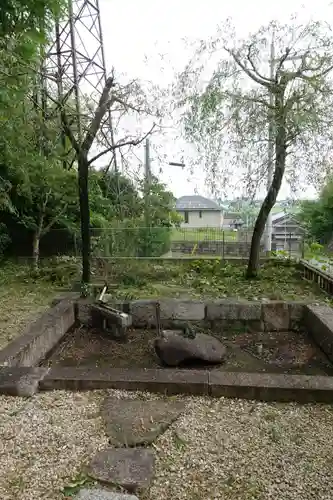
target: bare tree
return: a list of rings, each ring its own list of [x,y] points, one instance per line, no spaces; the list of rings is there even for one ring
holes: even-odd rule
[[[332,84],[330,74],[333,67],[333,41],[328,25],[313,22],[303,27],[295,24],[283,26],[272,22],[245,41],[236,42],[234,46],[230,46],[230,40],[235,39],[225,27],[219,31],[224,34],[202,43],[193,58],[180,76],[176,90],[181,111],[185,137],[197,146],[200,160],[204,165],[211,184],[221,183],[225,188],[230,182],[230,176],[238,185],[242,179],[247,191],[254,193],[267,174],[268,126],[270,122],[274,146],[274,172],[272,181],[255,222],[247,271],[248,278],[258,275],[260,244],[268,216],[276,201],[285,172],[291,181],[296,181],[300,173],[303,181],[317,183],[325,177],[331,158],[332,144]],[[276,52],[273,75],[269,70],[269,48],[273,35],[275,40]],[[208,74],[207,64],[199,64],[203,59],[216,67],[209,75],[207,84],[202,81]]]
[[[52,99],[60,111],[62,127],[72,146],[75,152],[75,158],[78,168],[78,179],[82,245],[82,283],[87,285],[90,281],[90,257],[91,249],[90,226],[89,192],[88,187],[89,169],[92,164],[100,158],[116,149],[120,149],[124,147],[137,146],[154,130],[155,126],[154,123],[146,133],[136,137],[128,137],[111,144],[109,141],[106,145],[99,144],[99,151],[93,156],[91,156],[91,148],[98,134],[101,134],[102,125],[105,118],[112,106],[116,104],[124,113],[130,109],[138,113],[149,112],[148,107],[145,109],[140,103],[136,106],[130,102],[129,98],[131,94],[128,87],[123,87],[121,92],[119,87],[116,83],[113,74],[107,80],[96,108],[92,111],[90,119],[87,115],[85,120],[86,124],[85,130],[80,141],[77,132],[73,127],[67,113],[66,102],[71,92],[67,93],[64,102],[59,103],[50,95],[47,96]]]

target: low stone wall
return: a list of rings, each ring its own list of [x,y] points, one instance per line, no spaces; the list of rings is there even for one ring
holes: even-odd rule
[[[7,366],[12,367],[19,366],[21,367],[36,366],[46,355],[61,339],[68,330],[72,327],[75,322],[75,303],[71,300],[63,300],[57,304],[44,312],[37,320],[33,322],[23,331],[22,335],[18,337],[8,344],[4,349],[0,351],[0,366]]]
[[[310,305],[306,307],[304,317],[304,324],[309,334],[326,355],[331,362],[333,362],[333,310],[330,306]]]
[[[252,301],[223,300],[207,301],[172,299],[150,300],[137,300],[130,302],[113,302],[113,306],[132,315],[132,326],[138,328],[149,328],[156,327],[156,303],[160,303],[160,311],[161,325],[165,328],[175,328],[182,323],[189,322],[215,330],[225,330],[243,327],[257,331],[284,331],[293,330],[299,326],[303,319],[306,303],[297,302],[270,301],[266,302]],[[78,301],[78,320],[85,324],[89,324],[90,317],[89,312],[90,300]]]
[[[333,395],[333,377],[260,373],[220,372],[211,372],[204,370],[157,369],[124,369],[110,368],[104,371],[97,367],[84,367],[80,368],[66,367],[54,367],[39,380],[39,390],[45,391],[56,390],[65,390],[80,391],[111,388],[132,391],[140,390],[167,395],[183,394],[219,397],[239,398],[264,401],[296,401],[300,403],[319,402],[331,403]]]
[[[267,373],[215,372],[203,370],[155,369],[125,369],[117,368],[101,369],[95,366],[81,367],[61,367],[41,368],[36,366],[73,325],[76,319],[84,323],[90,323],[90,300],[82,300],[75,296],[57,299],[57,303],[42,315],[26,329],[23,335],[15,340],[0,352],[0,394],[4,394],[30,397],[39,390],[54,390],[58,389],[77,390],[102,389],[110,388],[129,390],[140,390],[166,394],[185,394],[232,397],[270,401],[295,401],[306,403],[314,401],[331,402],[333,395],[333,377],[296,375]],[[308,305],[302,302],[290,302],[274,301],[256,302],[225,300],[206,301],[192,300],[163,299],[159,301],[162,324],[173,326],[183,322],[191,322],[216,327],[241,324],[248,325],[268,331],[280,331],[293,329],[302,324],[328,357],[333,361],[333,309],[327,306]],[[134,327],[148,327],[155,326],[155,312],[156,300],[138,300],[115,305],[132,314]]]

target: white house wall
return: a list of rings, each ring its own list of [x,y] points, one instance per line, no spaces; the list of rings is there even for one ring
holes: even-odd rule
[[[214,211],[210,211],[206,210],[201,212],[202,216],[200,219],[200,211],[188,211],[188,223],[185,223],[185,214],[182,210],[178,212],[184,219],[181,224],[181,227],[185,229],[188,228],[202,228],[206,227],[213,228],[221,228],[223,223],[223,219],[222,212]]]

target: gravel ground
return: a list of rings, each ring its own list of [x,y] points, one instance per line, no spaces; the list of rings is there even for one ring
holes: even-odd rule
[[[103,435],[102,423],[99,414],[101,392],[89,393],[58,392],[39,394],[28,400],[0,396],[0,500],[56,500],[65,498],[59,490],[77,476],[85,462],[90,459],[97,450],[103,448],[107,443],[107,439]]]
[[[283,500],[332,499],[333,463],[332,449],[333,435],[333,407],[322,405],[269,404],[224,399],[186,398],[187,410],[181,417],[154,445],[157,457],[156,476],[150,491],[141,496],[141,500],[187,499],[260,500],[283,498]],[[60,392],[40,394],[29,400],[1,397],[0,402],[0,500],[56,500],[65,499],[60,489],[66,485],[82,471],[82,467],[96,451],[107,445],[99,413],[102,391],[75,394]],[[148,395],[109,391],[116,397],[137,398],[155,398]]]

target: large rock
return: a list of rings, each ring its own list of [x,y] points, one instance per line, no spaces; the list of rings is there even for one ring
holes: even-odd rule
[[[155,339],[154,344],[155,352],[163,363],[169,366],[177,366],[185,362],[193,361],[200,361],[213,364],[221,363],[224,359],[226,354],[226,349],[219,340],[212,336],[199,333],[193,338],[186,337],[174,331],[164,331],[160,338]]]
[[[122,493],[114,492],[98,489],[87,489],[85,488],[80,491],[74,500],[139,500],[136,496],[131,495]]]
[[[155,459],[153,451],[141,448],[109,448],[99,452],[93,459],[89,467],[89,473],[91,477],[101,482],[120,486],[131,492],[143,489],[148,487],[154,474],[154,467]]]
[[[102,416],[105,423],[106,432],[110,439],[110,443],[115,446],[136,446],[152,443],[159,435],[165,431],[174,420],[176,420],[185,407],[184,403],[180,401],[168,400],[154,400],[150,401],[136,400],[123,400],[107,397],[104,401],[102,407]]]

